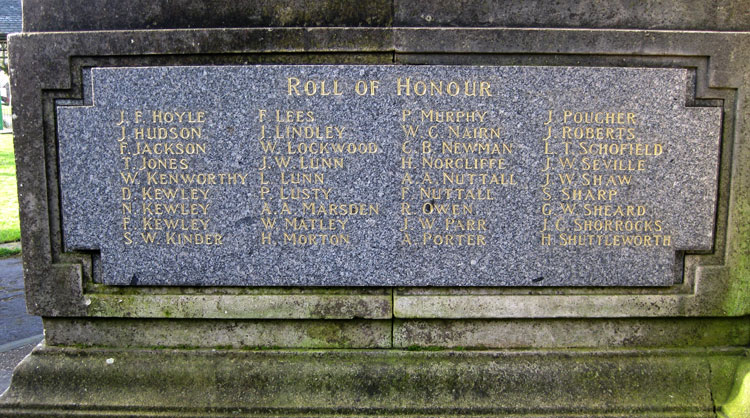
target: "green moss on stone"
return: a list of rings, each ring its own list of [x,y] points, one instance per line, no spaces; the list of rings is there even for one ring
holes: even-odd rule
[[[737,199],[735,207],[736,219],[734,222],[736,226],[736,230],[732,240],[733,248],[729,248],[732,255],[730,258],[729,275],[730,290],[725,301],[725,311],[731,315],[737,315],[750,313],[750,200],[750,196],[740,195]]]
[[[453,348],[449,348],[436,346],[427,346],[411,345],[405,348],[408,351],[445,351],[454,350]]]
[[[309,338],[308,340],[302,342],[302,348],[319,347],[322,345],[329,346],[350,346],[352,342],[342,330],[340,325],[337,323],[333,323],[319,322],[309,327],[306,331]]]
[[[218,345],[213,347],[213,348],[219,350],[226,350],[235,348],[231,345]]]
[[[750,360],[745,360],[740,364],[735,373],[733,386],[727,402],[723,403],[717,411],[720,417],[733,418],[744,418],[750,416]]]
[[[202,348],[202,347],[192,345],[180,344],[173,347],[172,348],[183,350],[198,350]]]

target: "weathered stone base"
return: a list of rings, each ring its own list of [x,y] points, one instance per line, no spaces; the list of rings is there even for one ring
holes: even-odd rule
[[[722,404],[732,401],[732,382],[747,350],[725,349],[614,351],[574,350],[544,351],[408,351],[386,350],[165,350],[82,349],[40,346],[16,368],[10,390],[0,398],[0,416],[129,416],[230,417],[333,416],[364,417],[399,416],[422,417],[430,416],[619,417],[715,417]]]

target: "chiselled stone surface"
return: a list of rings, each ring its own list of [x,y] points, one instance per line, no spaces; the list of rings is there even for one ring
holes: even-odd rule
[[[681,279],[681,252],[712,249],[721,108],[685,108],[689,75],[686,70],[652,69],[537,67],[344,66],[229,66],[221,67],[92,68],[82,102],[57,103],[65,250],[100,250],[99,281],[117,285],[510,286],[668,286]]]

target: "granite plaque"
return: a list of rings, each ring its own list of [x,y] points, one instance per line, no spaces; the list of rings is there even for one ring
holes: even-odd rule
[[[267,286],[667,286],[681,281],[683,251],[712,249],[716,200],[721,108],[688,106],[689,73],[681,69],[543,67],[399,66],[265,66],[95,68],[85,71],[84,99],[58,103],[57,114],[64,242],[67,251],[98,251],[102,259],[96,280],[110,285]]]

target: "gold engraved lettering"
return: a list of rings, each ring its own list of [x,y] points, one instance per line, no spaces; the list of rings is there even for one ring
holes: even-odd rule
[[[616,159],[601,159],[585,157],[580,159],[580,166],[581,170],[596,171],[602,170],[621,171],[645,171],[646,167],[646,160]]]
[[[284,225],[286,229],[291,229],[296,231],[303,230],[305,231],[310,230],[326,231],[345,230],[348,219],[340,219],[304,218],[294,217],[296,218],[284,218]]]
[[[135,139],[158,140],[172,139],[191,140],[202,138],[202,127],[185,127],[179,128],[174,126],[169,128],[161,127],[139,127],[133,128],[133,136]]]
[[[147,172],[147,184],[152,185],[186,184],[207,185],[226,184],[231,185],[246,184],[247,174],[237,173],[168,173],[170,174]]]
[[[185,155],[206,154],[206,144],[200,143],[184,143],[180,142],[172,143],[154,143],[136,142],[136,152],[131,154],[134,155],[144,154],[163,155]]]
[[[175,199],[186,200],[201,200],[199,199],[207,200],[210,190],[206,188],[166,188],[142,187],[141,195],[143,199],[160,200],[171,200]]]
[[[314,142],[304,143],[306,142],[297,143],[287,142],[287,154],[307,154],[311,155],[330,154],[374,154],[378,153],[378,144],[373,142],[366,143],[362,142],[359,143],[351,142],[338,143],[334,142]]]
[[[461,188],[420,188],[420,198],[424,199],[443,200],[469,200],[488,201],[495,200],[492,194],[492,190],[488,188],[467,189]]]
[[[307,234],[289,233],[283,232],[284,244],[289,244],[297,246],[307,246],[330,245],[334,246],[345,245],[351,245],[351,239],[349,235],[344,233],[332,234]]]
[[[170,218],[159,218],[144,216],[142,219],[142,230],[181,230],[185,231],[202,230],[207,230],[209,221],[205,219],[195,218],[187,218],[189,219],[181,218],[176,219]]]
[[[671,235],[666,235],[653,234],[649,235],[645,234],[630,235],[614,234],[610,235],[594,234],[580,234],[560,233],[558,236],[560,246],[598,246],[621,247],[667,247],[671,246]]]
[[[444,80],[414,80],[410,77],[399,77],[396,82],[396,90],[398,96],[404,95],[429,96],[470,96],[491,97],[491,86],[490,82],[473,80],[454,81]]]
[[[476,154],[495,155],[512,154],[512,144],[505,143],[483,142],[456,142],[442,141],[441,146],[442,144],[441,152],[445,154]]]
[[[620,127],[616,128],[606,127],[576,127],[564,126],[562,129],[562,139],[589,139],[606,140],[610,139],[615,140],[620,140],[625,139],[630,140],[635,139],[635,128],[626,128]]]
[[[277,124],[274,129],[273,135],[273,139],[342,139],[346,128],[342,126],[332,126],[328,125],[324,126],[300,125],[283,125]]]
[[[636,125],[635,113],[629,112],[576,112],[569,110],[563,110],[563,123],[574,123],[579,124],[583,123],[590,124],[616,124],[621,125],[626,124]]]
[[[193,111],[185,112],[154,110],[152,113],[152,123],[163,123],[167,124],[174,123],[205,123],[205,112],[203,111],[191,112]]]
[[[223,235],[216,233],[180,233],[167,231],[165,234],[165,243],[172,245],[211,245],[216,246],[223,245]]]
[[[430,109],[428,110],[420,109],[419,113],[422,122],[443,123],[441,122],[452,123],[463,123],[484,122],[486,116],[488,112],[486,111],[467,110],[459,111],[445,111]]]
[[[489,128],[485,127],[468,127],[456,125],[452,126],[448,126],[448,138],[475,139],[489,139],[500,138],[500,127],[494,127]]]
[[[479,234],[445,234],[423,233],[422,236],[422,245],[447,246],[486,246],[486,239],[485,235]]]
[[[328,199],[332,188],[307,188],[293,187],[285,188],[284,186],[280,186],[279,195],[281,200],[307,200],[312,198],[316,200],[321,199]]]
[[[151,158],[141,157],[141,165],[138,170],[157,170],[161,169],[168,170],[184,170],[189,168],[188,161],[187,159],[165,158]]]
[[[439,203],[427,202],[422,205],[422,213],[425,214],[446,215],[446,214],[454,216],[467,215],[474,215],[474,209],[472,204],[455,204]]]
[[[381,83],[377,80],[371,80],[367,81],[363,80],[358,80],[355,84],[355,91],[358,95],[362,96],[367,95],[373,96],[379,87]]]
[[[583,219],[577,218],[573,220],[573,230],[577,232],[587,231],[606,232],[663,232],[663,221],[659,219],[650,220],[608,219],[601,220],[599,219]]]
[[[663,144],[626,143],[595,143],[591,144],[584,142],[579,142],[579,154],[626,156],[660,156],[663,152]]]
[[[331,96],[329,95],[339,96],[343,94],[339,84],[339,80],[307,80],[303,81],[295,77],[287,77],[287,91],[289,96],[302,96],[303,94],[307,96],[313,96],[317,95],[322,96]]]
[[[286,110],[276,109],[274,112],[275,117],[275,121],[279,123],[296,123],[315,122],[314,111],[294,110]]]
[[[332,216],[371,216],[380,214],[380,204],[352,203],[331,203],[309,202],[302,202],[302,208],[304,214]]]
[[[609,186],[630,185],[632,180],[633,175],[597,175],[585,173],[581,174],[582,185],[585,186],[593,185],[594,186]]]
[[[487,226],[485,219],[471,219],[449,218],[445,218],[445,231],[487,231]]]
[[[562,200],[593,200],[597,201],[604,200],[612,201],[617,194],[617,189],[599,189],[593,188],[585,189],[561,188]]]
[[[281,171],[280,176],[280,184],[324,184],[324,173],[300,173]]]
[[[439,158],[428,156],[423,156],[421,160],[422,162],[422,167],[427,168],[441,170],[451,170],[455,169],[460,170],[500,170],[505,169],[505,159],[497,158]]]
[[[298,165],[299,169],[322,170],[344,168],[344,159],[340,157],[309,157],[299,156]]]
[[[513,172],[508,175],[504,173],[497,174],[493,173],[489,174],[481,173],[456,173],[442,172],[442,184],[447,185],[516,185]]]

